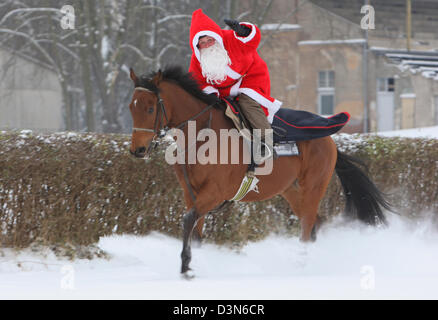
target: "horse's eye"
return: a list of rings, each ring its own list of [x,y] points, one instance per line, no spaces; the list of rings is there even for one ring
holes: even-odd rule
[[[148,110],[148,113],[151,114],[154,112],[154,108],[152,107],[151,106]]]

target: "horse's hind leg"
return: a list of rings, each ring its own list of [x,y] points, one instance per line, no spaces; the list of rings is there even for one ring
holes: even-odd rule
[[[336,161],[337,151],[336,146],[331,138],[322,138],[306,142],[301,145],[303,151],[302,156],[302,165],[298,176],[298,180],[291,184],[292,185],[281,194],[289,203],[293,211],[301,221],[301,241],[308,241],[316,239],[316,229],[318,225],[318,213],[320,202],[324,196],[333,174]]]
[[[301,223],[301,240],[305,242],[308,241],[316,241],[316,233],[321,221],[318,216],[318,212],[320,203],[325,194],[333,171],[328,170],[327,173],[319,177],[321,181],[317,181],[306,176],[302,177],[299,183],[296,182],[283,192],[282,195],[288,202],[293,212],[299,219]]]
[[[301,240],[305,242],[310,241],[316,241],[316,231],[318,220],[318,210],[320,199],[321,197],[315,192],[308,193],[306,194],[300,186],[297,190],[297,186],[293,185],[287,189],[282,194],[283,198],[287,200],[294,214],[300,219],[301,225]]]
[[[307,198],[302,201],[301,209],[303,213],[301,220],[301,240],[305,242],[312,241],[316,241],[316,229],[318,225],[317,223],[319,219],[318,218],[318,213],[319,205],[321,198],[316,197],[312,199],[311,197]]]

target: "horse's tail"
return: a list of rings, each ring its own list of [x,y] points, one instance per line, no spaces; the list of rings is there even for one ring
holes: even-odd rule
[[[382,211],[382,207],[391,211],[390,203],[385,199],[385,195],[379,190],[371,179],[357,165],[361,165],[366,168],[365,164],[360,160],[351,156],[344,154],[338,150],[338,155],[335,169],[343,188],[346,199],[345,213],[348,217],[357,219],[370,225],[386,224],[386,219]]]

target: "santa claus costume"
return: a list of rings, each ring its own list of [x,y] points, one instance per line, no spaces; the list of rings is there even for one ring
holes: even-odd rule
[[[260,42],[260,30],[253,24],[245,22],[240,23],[251,29],[250,33],[245,37],[241,37],[237,35],[235,31],[221,29],[215,22],[202,12],[202,8],[193,12],[190,33],[190,44],[193,52],[189,70],[206,93],[215,93],[221,97],[229,97],[233,98],[239,95],[243,94],[260,104],[269,123],[272,123],[274,115],[279,109],[282,103],[270,96],[270,81],[268,68],[265,62],[261,59],[256,50]],[[214,38],[218,44],[227,51],[230,62],[226,67],[225,78],[216,82],[208,81],[204,75],[201,65],[201,55],[198,45],[198,41],[203,36],[209,36]]]

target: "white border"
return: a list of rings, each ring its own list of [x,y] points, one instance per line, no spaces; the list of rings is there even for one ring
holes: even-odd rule
[[[244,43],[246,43],[250,41],[255,37],[256,33],[256,28],[254,24],[247,22],[242,22],[239,24],[249,25],[252,29],[250,34],[246,37],[241,37],[237,36],[236,32],[234,32],[234,34],[235,38],[243,42]]]
[[[215,94],[219,95],[219,91],[215,88],[211,86],[207,86],[203,88],[203,90],[206,94],[217,93]]]
[[[229,96],[233,98],[237,96],[239,93],[240,86],[242,81],[242,78],[231,87],[230,91]]]
[[[235,80],[236,80],[242,77],[242,75],[238,73],[229,67],[229,65],[227,65],[226,70],[226,74],[231,78]]]

